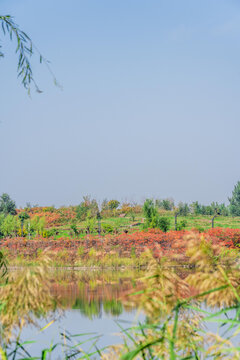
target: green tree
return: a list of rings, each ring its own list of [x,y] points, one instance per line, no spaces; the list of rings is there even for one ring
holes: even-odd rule
[[[101,211],[108,210],[108,200],[105,198],[102,202],[101,207]]]
[[[96,199],[91,199],[91,197],[89,196],[83,196],[83,200],[76,208],[76,217],[77,219],[82,221],[86,219],[88,215],[89,216],[92,217],[96,217],[99,210],[98,205]]]
[[[147,199],[144,203],[143,207],[143,211],[145,218],[145,222],[144,227],[147,228],[158,228],[165,232],[169,230],[170,226],[170,221],[168,218],[164,217],[160,217],[160,216],[154,203],[152,199]]]
[[[16,205],[15,203],[10,197],[7,193],[3,193],[0,198],[0,213],[3,213],[5,216],[9,214],[14,215],[16,214]]]
[[[174,206],[174,200],[170,198],[166,198],[168,199],[164,199],[160,200],[161,199],[156,199],[155,204],[158,208],[160,208],[164,210],[170,211],[173,210]]]
[[[18,217],[8,214],[4,219],[1,225],[1,233],[5,236],[15,236],[20,228],[20,223]]]
[[[202,212],[202,207],[198,202],[198,201],[194,202],[190,205],[190,206],[194,215],[200,215]]]
[[[146,199],[143,206],[143,211],[145,218],[145,222],[147,227],[150,227],[150,224],[154,222],[156,221],[154,220],[158,217],[158,213],[156,208],[152,199]]]
[[[117,200],[110,200],[108,203],[108,208],[111,210],[117,209],[120,204],[121,203]]]
[[[177,211],[180,216],[187,216],[189,214],[190,210],[189,205],[187,203],[179,202]]]
[[[92,217],[90,209],[87,214],[86,221],[85,223],[86,229],[88,232],[90,234],[94,232],[96,225],[96,217]]]
[[[235,184],[234,189],[232,193],[232,197],[230,198],[229,199],[230,204],[229,206],[230,214],[233,216],[240,216],[240,181],[238,181],[236,185]]]
[[[26,212],[21,212],[18,216],[20,220],[21,224],[21,236],[23,236],[23,229],[24,221],[30,218],[29,214]]]
[[[35,232],[39,235],[42,235],[46,225],[46,221],[45,217],[42,217],[36,216],[31,220],[30,224],[31,228],[31,231],[37,231]]]

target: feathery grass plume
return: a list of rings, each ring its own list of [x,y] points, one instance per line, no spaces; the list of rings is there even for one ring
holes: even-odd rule
[[[175,353],[181,354],[183,358],[192,355],[203,343],[203,338],[196,330],[200,325],[201,317],[199,313],[194,310],[184,309],[183,305],[191,294],[189,285],[177,275],[170,259],[162,257],[158,259],[152,258],[148,267],[147,276],[142,279],[143,285],[139,290],[127,298],[127,302],[137,305],[143,310],[147,317],[145,323],[124,332],[128,339],[132,340],[132,346],[126,343],[122,348],[121,359],[175,359]]]
[[[186,278],[187,283],[195,288],[199,294],[207,292],[212,289],[221,288],[221,292],[217,291],[212,292],[202,297],[208,306],[221,308],[234,305],[239,302],[240,290],[240,273],[236,259],[240,257],[235,251],[229,250],[226,254],[226,249],[218,245],[214,245],[210,240],[202,236],[200,239],[195,235],[186,237],[187,249],[186,253],[190,257],[189,262],[195,265],[195,271]]]
[[[208,333],[208,341],[209,345],[206,351],[205,356],[211,358],[221,360],[228,360],[226,359],[233,360],[240,360],[240,353],[239,348],[234,347],[232,343],[229,339],[224,339],[218,334]]]
[[[0,284],[5,284],[3,283],[7,282],[8,269],[8,264],[7,259],[5,255],[1,250],[0,252]]]
[[[25,269],[19,272],[13,272],[9,274],[8,283],[4,286],[0,288],[0,297],[1,309],[0,316],[2,339],[10,340],[14,329],[18,329],[21,331],[24,325],[29,324],[37,325],[36,319],[42,316],[46,316],[47,312],[55,308],[56,303],[50,293],[49,282],[49,270],[50,260],[47,251],[43,252],[38,260],[38,265],[32,269]]]
[[[236,327],[234,335],[239,335],[240,329],[239,315],[240,311],[239,282],[239,271],[237,267],[239,255],[235,251],[227,250],[196,234],[191,234],[183,240],[183,246],[187,248],[187,253],[190,263],[195,266],[195,271],[184,280],[175,273],[171,260],[161,257],[157,259],[152,258],[149,264],[147,276],[143,279],[143,286],[127,300],[133,303],[138,304],[144,311],[148,318],[143,324],[123,331],[127,338],[123,346],[116,349],[112,348],[106,358],[129,360],[136,359],[204,359],[208,357],[214,359],[239,359],[239,348],[233,346],[229,338],[221,338],[219,334],[210,334],[204,331],[201,322],[203,318],[201,311],[199,300],[205,300],[208,306],[224,308],[224,310],[213,313],[206,320],[216,321],[223,325],[227,323],[227,319],[219,319],[219,314],[228,316],[228,311],[233,310],[231,306],[235,306],[236,314],[235,318],[229,320],[228,334]]]
[[[172,266],[172,261],[168,258],[162,257],[158,259],[151,257],[148,267],[146,276],[141,279],[142,284],[140,292],[128,297],[127,301],[142,308],[151,321],[158,321],[163,316],[169,313],[175,306],[178,300],[183,299],[186,297],[190,296],[190,292],[189,285],[177,275],[175,270]]]

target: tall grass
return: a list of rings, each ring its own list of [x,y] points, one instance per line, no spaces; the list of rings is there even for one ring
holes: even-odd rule
[[[227,257],[222,255],[222,248],[212,245],[203,238],[199,240],[193,236],[186,239],[191,263],[195,265],[196,271],[189,275],[183,280],[165,266],[169,263],[169,259],[152,260],[148,275],[145,279],[145,284],[144,288],[130,296],[128,301],[135,302],[143,308],[147,316],[146,321],[138,326],[123,330],[126,340],[123,345],[111,348],[108,354],[104,355],[104,359],[120,359],[124,360],[141,359],[225,359],[240,359],[240,336],[240,281],[238,265],[238,256],[234,253],[229,252]],[[203,326],[205,321],[219,323],[218,329],[225,329],[222,334],[218,331],[214,333],[208,332]],[[203,303],[207,305],[208,311],[203,309]]]
[[[98,349],[97,344],[99,338],[98,334],[79,334],[73,337],[68,333],[61,333],[62,341],[53,345],[49,348],[43,349],[39,357],[32,357],[25,348],[27,342],[20,342],[20,337],[10,339],[7,328],[17,326],[21,329],[24,323],[32,322],[33,318],[29,311],[40,316],[49,305],[48,289],[39,285],[43,283],[47,284],[45,277],[48,260],[39,269],[16,278],[3,282],[1,293],[1,300],[0,317],[3,329],[0,353],[2,359],[57,359],[57,349],[61,348],[61,359],[93,359],[100,358],[105,360],[160,359],[180,360],[197,359],[240,359],[240,288],[239,255],[234,251],[226,251],[222,248],[194,235],[190,235],[185,240],[190,263],[195,267],[195,271],[183,278],[179,276],[171,266],[171,260],[167,258],[148,258],[149,264],[147,274],[142,279],[142,286],[137,287],[135,292],[125,297],[124,302],[129,305],[134,304],[144,311],[146,318],[144,322],[126,329],[119,322],[119,327],[123,337],[123,343],[106,349]],[[211,333],[203,325],[207,322],[213,322],[218,324],[218,331]],[[105,308],[118,313],[121,309],[120,303],[108,303]],[[89,345],[87,353],[82,349],[87,341]],[[33,298],[37,295],[36,304],[33,304]],[[17,320],[16,313],[20,315],[21,321]],[[9,347],[9,338],[11,342],[11,351]],[[91,256],[95,257],[96,253],[92,252]],[[5,316],[10,320],[4,322]],[[7,278],[5,273],[2,279]]]

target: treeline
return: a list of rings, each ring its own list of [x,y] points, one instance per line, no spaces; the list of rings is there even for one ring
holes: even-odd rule
[[[5,193],[0,196],[0,236],[6,236],[9,234],[14,234],[21,236],[32,233],[43,234],[44,229],[67,224],[71,224],[72,231],[77,231],[76,222],[85,221],[87,229],[95,229],[97,219],[106,219],[112,217],[128,216],[133,222],[139,213],[145,217],[147,227],[158,227],[166,229],[170,226],[160,218],[159,215],[164,216],[172,215],[177,216],[200,215],[213,216],[217,215],[226,216],[240,216],[240,181],[235,186],[228,204],[213,202],[209,205],[204,205],[196,201],[190,204],[182,202],[175,204],[174,200],[170,198],[164,199],[147,199],[144,204],[138,204],[134,202],[129,202],[121,203],[116,199],[104,200],[100,203],[89,196],[84,196],[80,204],[76,206],[62,207],[57,209],[53,206],[49,207],[44,207],[32,206],[28,203],[24,209],[17,209],[15,202]],[[109,226],[108,224],[103,226]]]
[[[236,216],[240,216],[240,181],[235,186],[230,199],[229,197],[229,204],[213,202],[209,205],[205,205],[200,203],[196,201],[190,204],[182,202],[176,204],[172,198],[162,199],[151,199],[153,202],[156,208],[160,210],[171,211],[181,216],[186,216],[190,214],[197,215],[207,215]],[[96,200],[92,199],[88,196],[85,196],[80,204],[76,208],[77,215],[78,219],[82,220],[85,218],[91,213],[96,216],[100,213],[104,215],[108,215],[111,212],[118,210],[124,213],[138,213],[142,211],[143,207],[142,205],[135,203],[126,203],[120,204],[119,200],[109,200],[105,199],[100,206]]]

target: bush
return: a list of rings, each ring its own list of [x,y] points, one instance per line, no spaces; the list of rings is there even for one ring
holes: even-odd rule
[[[104,222],[101,226],[104,233],[113,233],[114,229],[112,225],[108,224],[104,224]]]
[[[177,230],[180,231],[186,228],[187,224],[188,223],[184,220],[180,221],[177,225]]]
[[[164,232],[167,232],[170,228],[170,219],[165,217],[160,217],[158,220],[158,222],[157,227]]]
[[[79,233],[78,229],[77,228],[76,224],[72,223],[74,224],[70,224],[72,225],[70,226],[74,233],[74,235],[78,235]]]
[[[49,238],[55,235],[56,233],[56,229],[52,228],[54,229],[46,229],[42,231],[42,236],[45,238]]]
[[[160,217],[160,216],[154,204],[153,200],[149,199],[147,199],[144,204],[143,209],[144,214],[146,219],[145,220],[144,228],[158,228],[163,231],[166,232],[170,229],[170,221],[168,218],[164,217]]]
[[[91,217],[91,212],[89,211],[87,215],[86,221],[85,226],[86,224],[86,229],[90,234],[94,232],[95,230],[96,223],[96,219],[95,217]]]

